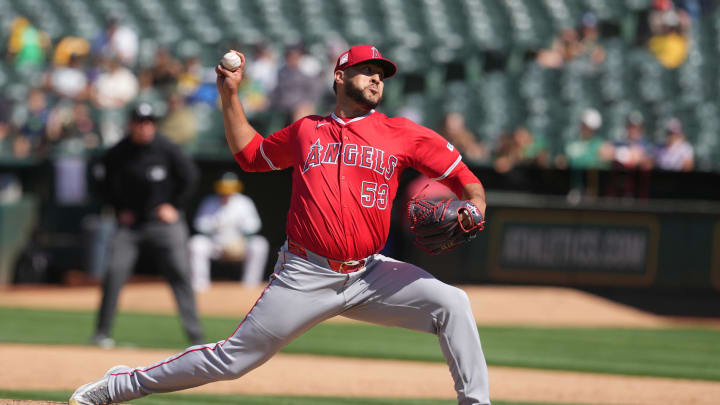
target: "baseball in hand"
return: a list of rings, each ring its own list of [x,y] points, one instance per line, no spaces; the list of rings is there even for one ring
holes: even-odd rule
[[[231,71],[235,71],[241,66],[242,62],[240,57],[236,53],[232,52],[227,52],[223,57],[221,61],[222,66],[227,69]]]

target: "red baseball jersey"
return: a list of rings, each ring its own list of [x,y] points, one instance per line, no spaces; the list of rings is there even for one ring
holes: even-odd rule
[[[383,248],[389,232],[392,202],[396,195],[400,173],[407,167],[413,167],[434,180],[442,181],[461,197],[462,185],[479,181],[465,166],[458,151],[440,135],[405,118],[390,118],[373,110],[366,115],[345,121],[334,114],[325,117],[307,116],[264,139],[259,133],[235,158],[245,171],[261,171],[278,170],[293,167],[292,194],[287,223],[287,237],[312,251],[335,260],[355,260],[374,254]]]

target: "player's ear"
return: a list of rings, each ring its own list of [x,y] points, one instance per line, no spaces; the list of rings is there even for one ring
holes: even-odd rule
[[[336,85],[343,84],[344,84],[345,74],[346,73],[342,70],[338,70],[334,72],[334,81]]]

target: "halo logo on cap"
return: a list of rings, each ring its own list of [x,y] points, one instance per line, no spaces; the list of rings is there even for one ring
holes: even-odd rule
[[[335,71],[345,69],[357,65],[366,61],[372,61],[382,66],[384,74],[384,78],[388,78],[394,75],[397,71],[397,67],[392,61],[385,59],[377,48],[371,45],[357,45],[352,47],[347,51],[341,54],[337,61],[335,68]]]

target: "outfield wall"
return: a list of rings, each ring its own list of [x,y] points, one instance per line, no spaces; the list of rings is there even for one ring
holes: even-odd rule
[[[565,198],[564,171],[520,171],[525,180],[518,183],[520,176],[500,177],[491,170],[477,169],[477,173],[488,189],[487,227],[474,242],[442,256],[430,256],[414,247],[407,231],[404,202],[407,187],[416,175],[409,171],[401,177],[400,188],[394,207],[390,238],[384,253],[420,265],[445,281],[456,283],[499,283],[546,284],[599,287],[692,289],[720,289],[720,203],[709,200],[675,200],[656,198],[649,200],[596,200],[570,205]],[[52,165],[19,170],[28,194],[38,203],[30,206],[25,223],[29,227],[38,222],[38,242],[49,254],[51,261],[46,281],[60,282],[68,269],[86,269],[88,242],[94,240],[85,225],[92,222],[87,218],[100,213],[100,205],[92,193],[92,182],[87,204],[61,205],[54,197]],[[263,221],[263,233],[272,244],[266,272],[272,271],[277,250],[285,240],[284,230],[290,195],[291,171],[243,174],[232,161],[201,161],[202,180],[188,208],[188,218],[192,216],[201,198],[212,192],[212,183],[226,171],[234,169],[245,183],[246,192],[254,198]],[[685,187],[706,198],[713,198],[706,174],[698,174],[699,178],[680,175],[676,177],[660,173],[654,183],[661,190],[673,188],[685,198]],[[11,258],[5,245],[0,251],[6,275]],[[5,236],[21,230],[4,219]],[[514,192],[512,188],[534,190],[534,194]],[[153,269],[141,264],[137,270],[151,273]],[[17,223],[23,218],[5,215]],[[691,187],[694,181],[705,186]],[[22,228],[24,236],[31,228]]]

